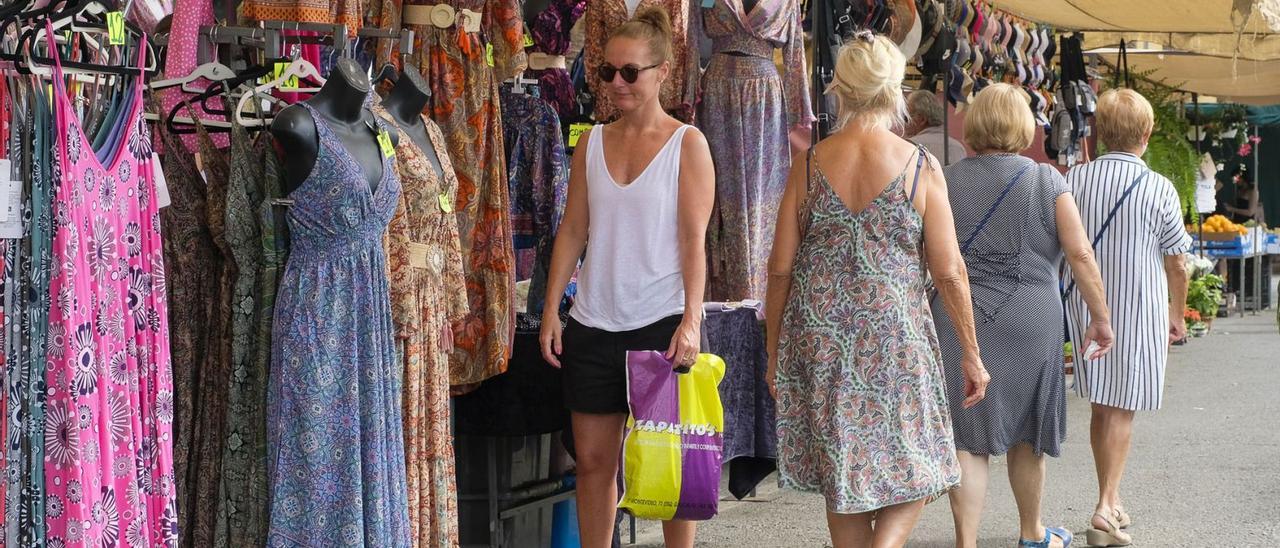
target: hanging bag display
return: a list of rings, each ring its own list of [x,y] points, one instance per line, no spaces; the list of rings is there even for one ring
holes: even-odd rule
[[[718,388],[725,371],[723,359],[711,354],[699,354],[696,362],[687,373],[675,373],[674,364],[657,351],[628,351],[626,364],[629,416],[623,450],[623,494],[619,507],[642,519],[661,520],[707,520],[717,515],[722,464],[724,418]]]

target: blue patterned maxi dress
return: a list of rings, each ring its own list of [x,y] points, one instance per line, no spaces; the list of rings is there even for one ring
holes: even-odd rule
[[[395,210],[400,189],[393,156],[384,158],[381,182],[372,190],[360,167],[321,116],[304,103],[300,103],[312,113],[319,135],[319,150],[312,173],[289,197],[294,202],[287,213],[292,250],[279,289],[275,312],[273,356],[268,389],[268,458],[270,493],[269,547],[320,546],[406,546],[410,545],[399,380],[395,356],[383,236]]]

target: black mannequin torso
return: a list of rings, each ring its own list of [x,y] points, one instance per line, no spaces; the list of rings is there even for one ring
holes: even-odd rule
[[[430,88],[418,71],[406,65],[395,85],[387,96],[381,100],[381,105],[391,116],[397,125],[413,142],[430,162],[434,171],[438,176],[442,174],[441,163],[434,146],[427,133],[427,129],[421,115],[430,97]]]
[[[337,68],[319,91],[304,102],[316,110],[360,167],[370,186],[371,191],[376,190],[383,176],[382,155],[376,139],[377,133],[373,115],[363,106],[370,89],[368,77],[358,63],[351,59],[344,58],[338,61]],[[318,155],[319,140],[317,122],[305,108],[295,104],[283,110],[272,122],[270,130],[273,136],[281,145],[284,155],[286,193],[292,193],[309,177]],[[395,132],[389,132],[394,144],[397,137]]]

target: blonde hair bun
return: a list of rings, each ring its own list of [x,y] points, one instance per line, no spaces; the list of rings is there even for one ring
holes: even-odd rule
[[[870,35],[864,31],[847,40],[837,55],[833,81],[826,92],[833,95],[838,99],[841,127],[856,119],[863,128],[880,127],[890,127],[903,121],[906,113],[902,84],[905,75],[906,59],[896,45],[886,37]]]
[[[673,29],[670,15],[661,7],[654,5],[647,5],[639,9],[630,20],[614,29],[608,40],[621,37],[642,40],[647,42],[654,57],[654,62],[659,64],[669,61],[673,58],[672,44],[673,40]]]

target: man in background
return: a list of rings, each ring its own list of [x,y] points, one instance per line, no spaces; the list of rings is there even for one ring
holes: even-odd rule
[[[903,135],[915,143],[923,146],[940,161],[949,165],[959,161],[967,156],[965,148],[961,142],[944,134],[942,128],[944,113],[943,106],[935,94],[924,90],[917,90],[909,95],[907,101],[908,121]],[[949,152],[949,156],[944,157],[944,145]]]

